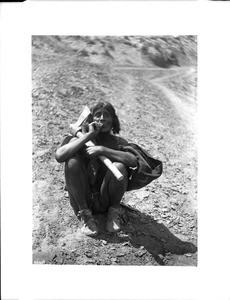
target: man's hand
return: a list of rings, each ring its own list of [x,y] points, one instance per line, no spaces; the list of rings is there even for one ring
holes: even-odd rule
[[[70,124],[69,127],[70,133],[74,136],[76,136],[76,133],[81,130],[81,127],[77,126],[74,124]]]
[[[89,124],[88,125],[88,132],[94,133],[95,136],[100,132],[102,125],[97,122],[93,122]]]
[[[91,147],[87,147],[86,151],[90,158],[91,157],[96,157],[102,155],[103,151],[103,148],[105,147],[101,146],[89,146]]]

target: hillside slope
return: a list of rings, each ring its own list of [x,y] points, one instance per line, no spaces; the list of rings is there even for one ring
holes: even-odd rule
[[[33,224],[33,259],[35,263],[72,264],[164,265],[197,265],[197,201],[196,197],[197,187],[196,102],[196,39],[192,36],[170,37],[99,37],[34,36],[33,41],[33,55],[32,59],[33,73],[32,103],[33,113]],[[122,202],[129,207],[121,208],[122,231],[116,235],[106,234],[104,227],[104,216],[96,217],[100,224],[100,234],[97,239],[88,238],[81,235],[78,229],[79,223],[70,206],[64,190],[63,166],[55,161],[54,154],[63,136],[68,130],[68,125],[76,121],[84,105],[90,106],[101,100],[109,101],[114,104],[121,122],[121,136],[144,147],[155,157],[163,160],[164,170],[162,177],[140,190],[126,193]]]

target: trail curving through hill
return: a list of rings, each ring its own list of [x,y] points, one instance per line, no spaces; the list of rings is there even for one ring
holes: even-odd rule
[[[179,117],[181,117],[188,128],[188,130],[195,130],[196,122],[196,106],[192,97],[187,95],[179,96],[164,84],[165,81],[178,78],[180,80],[181,77],[188,77],[194,74],[196,71],[195,67],[184,67],[172,69],[168,70],[168,69],[157,68],[126,67],[115,67],[114,70],[120,71],[127,72],[127,81],[122,98],[119,102],[123,103],[124,102],[131,103],[132,100],[132,107],[134,104],[134,109],[131,110],[135,113],[138,105],[135,100],[136,96],[134,86],[136,85],[136,81],[141,77],[136,77],[136,71],[139,71],[143,79],[153,84],[153,86],[159,90],[165,95],[175,109]],[[155,77],[154,72],[159,76]]]

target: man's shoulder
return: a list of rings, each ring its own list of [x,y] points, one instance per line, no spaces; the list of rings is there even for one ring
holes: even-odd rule
[[[118,145],[120,146],[124,146],[129,144],[127,140],[122,137],[118,136],[115,136],[117,140]]]

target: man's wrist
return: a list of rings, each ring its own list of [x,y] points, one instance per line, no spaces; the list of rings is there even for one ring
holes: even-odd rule
[[[85,134],[89,137],[89,139],[95,138],[96,135],[95,132],[91,131]]]

